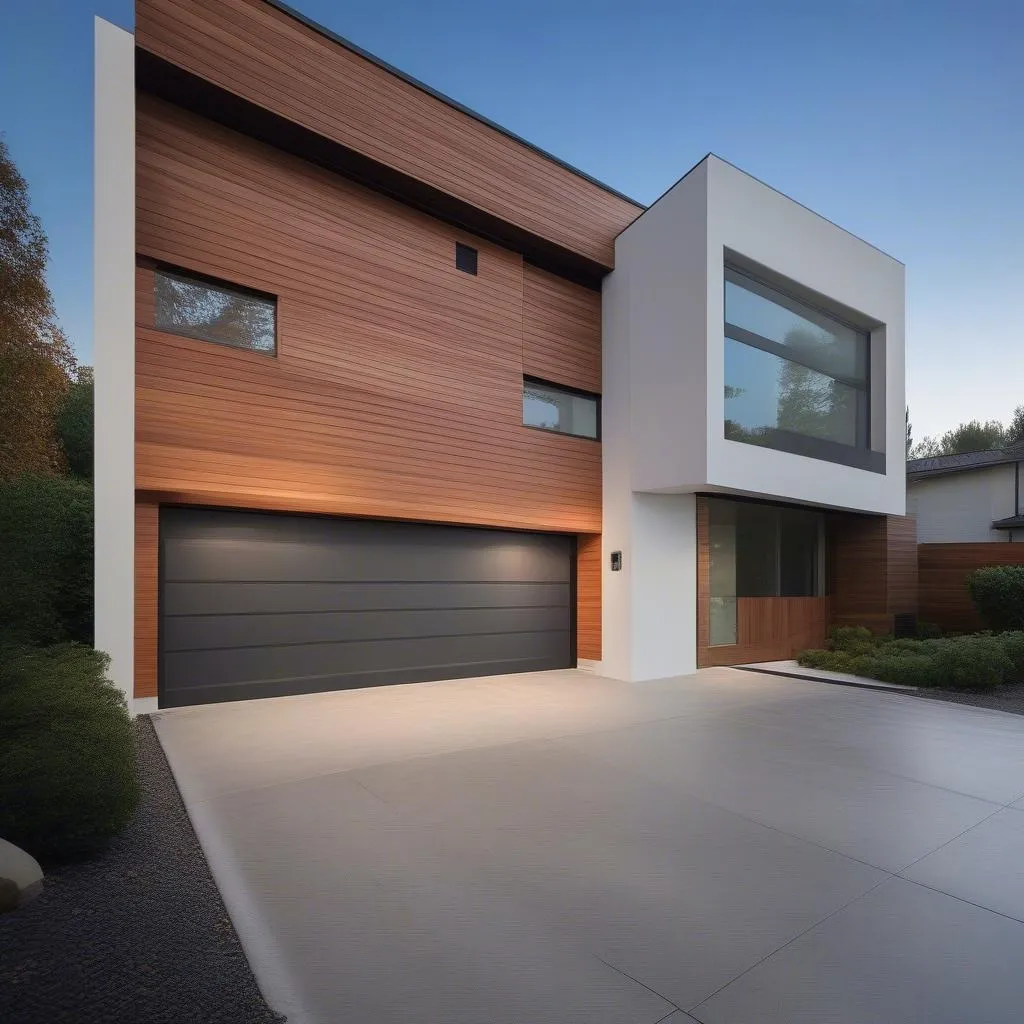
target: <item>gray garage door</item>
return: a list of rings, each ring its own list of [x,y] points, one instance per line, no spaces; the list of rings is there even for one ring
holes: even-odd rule
[[[573,664],[573,537],[478,529],[216,510],[167,508],[161,511],[160,702],[166,707],[416,681],[568,667]]]

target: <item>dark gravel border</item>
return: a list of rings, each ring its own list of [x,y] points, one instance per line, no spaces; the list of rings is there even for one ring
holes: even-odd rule
[[[946,690],[942,689],[922,688],[916,691],[916,695],[923,698],[970,705],[1024,715],[1024,683],[1014,683],[983,692]]]
[[[119,1024],[279,1024],[286,1019],[265,1005],[189,820],[162,749],[148,717],[136,718],[141,805],[133,821],[101,857],[88,863],[59,869],[46,876],[43,893],[27,907],[0,917],[0,1020],[7,1024]]]

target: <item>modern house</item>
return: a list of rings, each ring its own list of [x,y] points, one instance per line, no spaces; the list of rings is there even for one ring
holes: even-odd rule
[[[970,601],[965,582],[969,573],[980,566],[999,564],[1024,564],[1024,509],[1021,499],[1021,465],[1024,461],[1024,443],[1018,442],[1006,448],[907,461],[907,512],[917,520],[921,582],[920,615],[948,629],[973,630],[983,626]]]
[[[647,209],[272,0],[137,0],[135,35],[98,21],[96,48],[96,641],[137,710],[359,686],[578,666],[629,681],[783,656],[823,640],[828,624],[858,622],[884,630],[916,610],[916,540],[904,506],[904,269],[899,262],[724,161],[708,155]]]

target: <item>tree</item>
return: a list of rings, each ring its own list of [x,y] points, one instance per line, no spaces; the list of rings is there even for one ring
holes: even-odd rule
[[[1004,440],[1004,428],[999,421],[993,420],[982,423],[976,419],[962,424],[943,434],[940,444],[944,454],[957,454],[1002,448]]]
[[[52,297],[45,279],[49,247],[39,219],[30,209],[27,184],[13,162],[5,142],[0,137],[0,408],[4,411],[0,426],[0,479],[9,479],[24,473],[53,472],[63,467],[56,427],[56,415],[65,397],[75,362],[71,348],[57,322]]]
[[[92,367],[79,367],[76,372],[76,379],[71,385],[58,414],[57,424],[63,452],[71,474],[91,481],[93,475],[93,447],[94,395],[93,372]]]
[[[1024,442],[1024,405],[1018,405],[1016,408],[1010,421],[1005,428],[1004,446],[1020,442]]]
[[[983,423],[977,420],[972,420],[947,431],[938,439],[927,436],[912,448],[908,454],[912,458],[925,458],[997,449],[1002,448],[1007,442],[1007,431],[999,421],[991,420]],[[1022,410],[1022,420],[1024,420],[1024,410]]]
[[[909,407],[906,407],[905,414],[906,431],[905,444],[905,454],[909,457],[913,447],[912,432],[912,427],[909,412]]]

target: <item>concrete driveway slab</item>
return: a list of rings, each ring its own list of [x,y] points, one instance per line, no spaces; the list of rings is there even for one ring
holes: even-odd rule
[[[975,746],[986,771],[1013,775],[1013,738],[1024,747],[1024,720],[906,697],[722,669],[632,686],[573,671],[459,681],[170,711],[158,715],[157,728],[234,922],[269,1002],[296,1022],[377,1021],[599,1022],[730,1021],[946,1020],[928,1014],[977,1002],[984,1012],[958,1018],[1003,1021],[1011,981],[1002,951],[1022,952],[1024,924],[893,876],[902,867],[957,893],[996,903],[971,874],[978,856],[1006,879],[1014,864],[1001,845],[1014,839],[1016,784],[963,772],[969,793],[946,787],[936,752],[944,744],[966,762]],[[942,957],[965,957],[972,941],[986,963],[977,976],[947,969]],[[1002,911],[1017,906],[1013,880],[1004,885]],[[926,753],[909,757],[891,749],[903,742]],[[923,991],[934,976],[939,997]]]
[[[727,669],[708,670],[706,679],[719,685],[680,685],[678,679],[647,683],[642,700],[620,683],[579,671],[549,672],[393,686],[173,709],[157,713],[156,724],[180,786],[191,800],[395,760],[520,741],[589,732],[676,716],[691,718],[729,711],[741,706],[807,699],[805,684],[784,681],[767,692],[760,677]]]
[[[1024,810],[1003,809],[976,827],[901,872],[904,877],[1024,922]]]
[[[895,877],[791,943],[691,1012],[702,1024],[864,1024],[868,1022],[911,1024],[963,1024],[966,1020],[996,1024],[1018,1024],[1024,999],[1024,928],[1017,922]]]
[[[724,719],[705,729],[701,723],[679,719],[563,739],[563,746],[727,809],[745,817],[889,871],[897,871],[991,815],[1000,805],[828,757],[828,746],[803,737]]]

